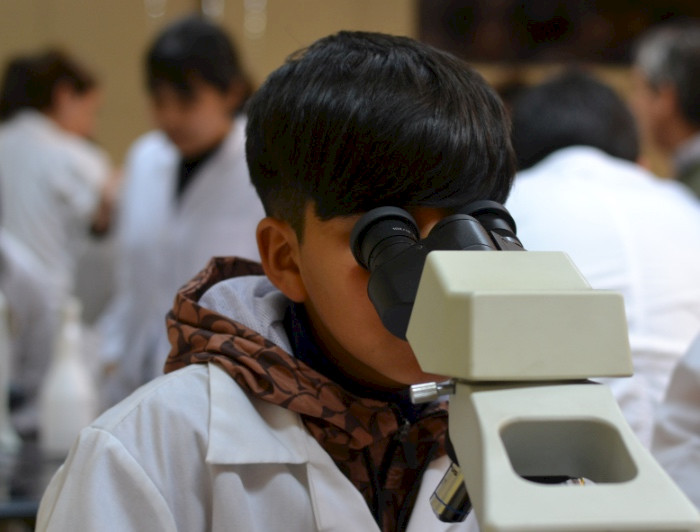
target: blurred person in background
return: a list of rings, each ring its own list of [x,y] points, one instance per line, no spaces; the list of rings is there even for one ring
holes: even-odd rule
[[[700,22],[671,22],[651,29],[640,38],[636,46],[633,65],[633,106],[643,130],[652,144],[665,155],[671,157],[674,177],[691,188],[700,197],[700,97]]]
[[[700,279],[697,274],[700,263],[700,201],[679,182],[659,179],[636,163],[639,153],[638,135],[634,118],[624,102],[613,90],[590,75],[577,71],[569,71],[523,91],[513,103],[513,142],[520,167],[507,205],[518,225],[518,234],[527,250],[565,251],[594,289],[616,290],[624,296],[634,370],[633,378],[606,379],[632,428],[646,446],[650,445],[654,410],[663,398],[672,369],[700,329]]]
[[[109,226],[115,187],[108,157],[92,140],[101,93],[96,77],[72,57],[58,50],[48,50],[37,54],[16,57],[7,64],[0,90],[0,172],[1,201],[4,228],[29,249],[43,267],[43,275],[55,288],[56,295],[63,300],[75,291],[77,265],[91,233],[104,234]]]
[[[146,54],[145,73],[156,130],[147,133],[133,144],[126,163],[116,239],[117,271],[115,298],[100,320],[104,340],[103,353],[104,368],[103,407],[115,403],[145,382],[160,374],[169,348],[164,325],[165,316],[179,287],[205,266],[212,256],[232,255],[259,260],[254,228],[264,215],[261,203],[250,181],[244,153],[246,120],[241,110],[252,88],[242,68],[233,42],[222,28],[195,15],[173,22],[158,35]]]

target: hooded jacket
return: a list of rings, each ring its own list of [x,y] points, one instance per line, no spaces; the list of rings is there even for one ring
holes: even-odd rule
[[[291,354],[278,319],[268,324],[268,331],[258,331],[267,326],[252,308],[235,308],[242,303],[235,297],[230,283],[237,277],[263,274],[259,264],[240,259],[219,258],[212,260],[206,268],[177,294],[173,309],[167,316],[168,335],[172,348],[165,366],[166,373],[194,363],[213,363],[221,367],[250,396],[282,407],[300,415],[305,426],[345,475],[362,494],[381,530],[402,530],[406,527],[420,484],[421,476],[431,461],[445,454],[444,444],[447,426],[446,404],[434,404],[423,410],[417,419],[409,421],[395,404],[352,394]],[[278,308],[290,303],[273,290],[267,296],[277,298]],[[224,301],[225,315],[212,309],[221,308]],[[226,316],[240,316],[241,322]]]

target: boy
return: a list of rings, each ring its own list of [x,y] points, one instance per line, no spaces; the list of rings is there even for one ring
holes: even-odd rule
[[[354,261],[349,244],[350,231],[362,213],[382,204],[408,208],[425,235],[441,217],[476,199],[505,200],[515,170],[503,105],[483,79],[454,57],[406,38],[367,33],[342,32],[316,42],[272,74],[250,102],[246,150],[251,176],[268,214],[256,231],[265,277],[255,262],[217,258],[178,295],[168,323],[172,351],[166,364],[167,375],[142,388],[86,429],[63,467],[49,486],[41,507],[37,530],[87,529],[92,530],[294,530],[444,530],[451,527],[435,518],[427,502],[449,463],[444,450],[446,415],[444,403],[415,408],[403,398],[406,385],[440,378],[422,372],[410,348],[384,328],[367,296],[368,273]],[[466,531],[475,526],[473,516],[457,527]]]

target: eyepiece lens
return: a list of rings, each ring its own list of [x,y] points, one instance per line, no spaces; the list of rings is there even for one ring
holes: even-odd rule
[[[460,213],[469,215],[475,217],[488,230],[499,228],[505,229],[515,234],[516,232],[516,225],[514,220],[508,210],[501,204],[497,202],[489,200],[481,200],[469,204],[465,208],[460,211]]]
[[[371,271],[387,258],[395,255],[394,251],[398,252],[408,246],[415,244],[420,238],[419,230],[415,221],[407,211],[396,207],[378,207],[364,214],[353,228],[350,239],[350,245],[356,261],[365,268]]]

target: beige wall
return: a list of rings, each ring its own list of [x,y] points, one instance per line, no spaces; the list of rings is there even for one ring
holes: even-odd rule
[[[267,28],[263,37],[256,38],[248,36],[244,29],[244,0],[240,0],[227,7],[222,18],[224,23],[233,33],[245,58],[250,72],[256,82],[261,82],[267,74],[281,64],[287,55],[309,44],[324,35],[343,29],[381,31],[395,34],[416,35],[416,29],[414,0],[267,0]]]
[[[12,55],[51,44],[63,46],[96,71],[103,83],[105,100],[100,117],[97,139],[120,165],[131,140],[151,126],[142,80],[142,53],[154,35],[164,24],[176,17],[199,8],[200,2],[196,0],[155,0],[166,4],[162,16],[148,17],[145,6],[149,0],[0,0],[0,61],[3,65]],[[238,45],[243,60],[256,84],[281,63],[287,55],[326,34],[342,29],[374,30],[398,34],[415,35],[415,0],[268,0],[264,2],[252,0],[218,0],[224,11],[216,17],[232,34]],[[247,33],[244,28],[245,5],[254,6],[265,3],[266,30],[263,34]]]

